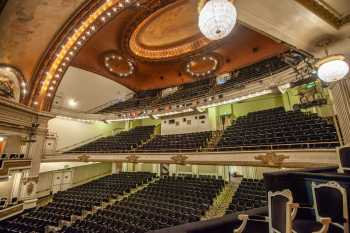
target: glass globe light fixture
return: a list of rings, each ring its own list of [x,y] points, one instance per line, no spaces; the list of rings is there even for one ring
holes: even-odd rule
[[[200,11],[199,16],[199,28],[204,36],[211,40],[218,40],[228,36],[233,29],[236,24],[237,20],[237,11],[235,7],[231,1],[227,0],[209,0]]]
[[[342,55],[332,55],[322,59],[318,62],[316,64],[317,69],[318,67],[317,73],[318,77],[323,81],[328,83],[330,82],[334,82],[344,78],[349,72],[349,64],[345,61],[345,57]]]

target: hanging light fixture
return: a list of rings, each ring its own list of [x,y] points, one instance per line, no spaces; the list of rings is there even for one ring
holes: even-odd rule
[[[327,47],[331,41],[328,40],[321,42],[317,45],[324,47],[326,55],[327,56],[318,61],[315,65],[317,69],[317,74],[320,79],[325,82],[333,82],[337,81],[346,77],[346,76],[349,72],[349,65],[345,60],[345,56],[340,54],[341,55],[329,55]]]
[[[236,24],[237,20],[237,11],[235,7],[232,2],[233,1],[227,0],[200,0],[199,5],[199,28],[204,36],[211,40],[218,40],[228,36],[233,29]]]

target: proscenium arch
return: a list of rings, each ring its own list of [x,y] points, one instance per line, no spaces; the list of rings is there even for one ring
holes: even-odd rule
[[[121,12],[126,9],[142,2],[141,0],[107,0],[101,1],[89,0],[83,4],[68,20],[49,45],[48,48],[42,56],[33,76],[33,84],[30,90],[29,98],[27,99],[26,104],[33,107],[38,110],[43,111],[48,111],[51,109],[52,103],[58,87],[66,71],[73,59],[79,52],[80,48],[102,27]]]

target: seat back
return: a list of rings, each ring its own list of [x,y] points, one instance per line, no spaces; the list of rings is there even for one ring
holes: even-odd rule
[[[338,182],[331,181],[331,182],[320,184],[312,183],[312,188],[314,204],[314,208],[316,213],[316,217],[318,220],[322,217],[330,217],[332,220],[332,224],[336,225],[344,229],[344,233],[348,233],[348,214],[347,195],[346,191]]]
[[[0,199],[0,209],[6,208],[7,204],[7,199],[8,198],[4,197]]]
[[[269,219],[269,232],[272,233],[291,233],[292,227],[291,228],[292,215],[292,211],[290,208],[290,204],[294,203],[293,202],[292,194],[290,190],[285,190],[281,192],[276,192],[274,193],[270,191],[268,194]]]
[[[340,172],[345,173],[350,173],[350,145],[346,145],[348,146],[339,147],[337,148],[337,152],[339,163],[339,168]]]

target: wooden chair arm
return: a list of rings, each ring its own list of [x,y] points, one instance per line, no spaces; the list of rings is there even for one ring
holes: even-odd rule
[[[246,226],[249,218],[249,216],[244,214],[240,214],[239,216],[238,214],[238,219],[242,221],[242,224],[238,227],[240,228],[234,229],[234,233],[242,233]]]
[[[291,214],[291,220],[294,220],[297,214],[297,211],[299,207],[299,204],[297,203],[292,203],[288,204],[291,211],[292,211]]]
[[[329,226],[331,222],[331,218],[320,218],[319,222],[322,224],[322,228],[318,231],[314,232],[311,233],[327,233],[329,228]]]

